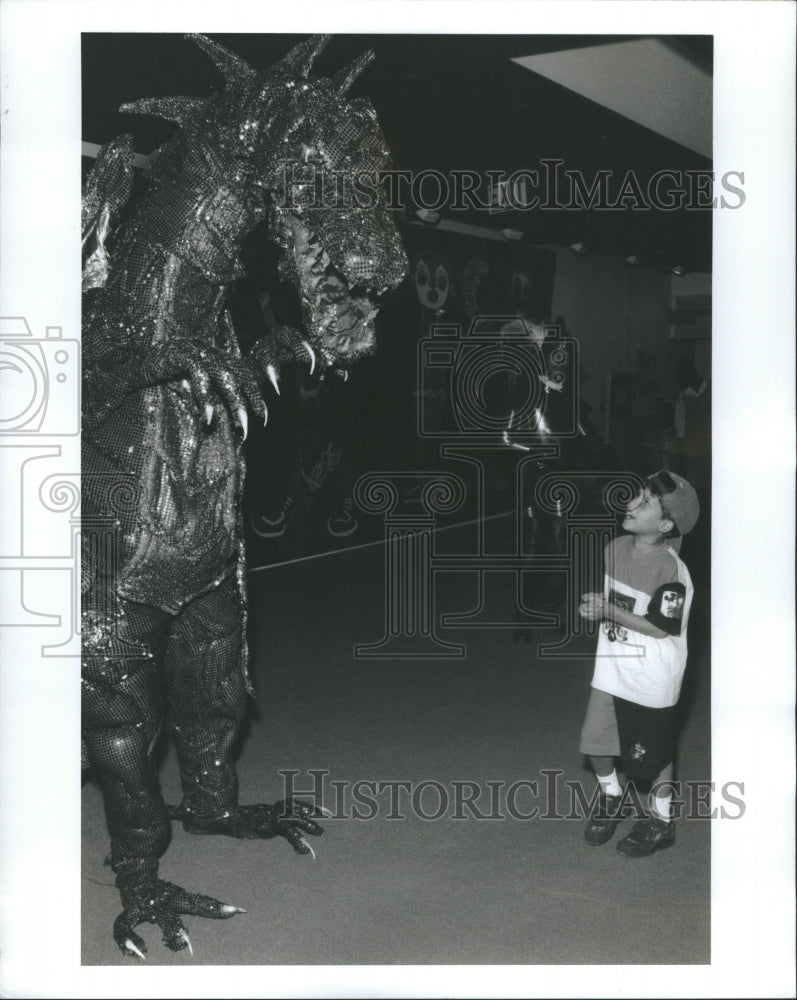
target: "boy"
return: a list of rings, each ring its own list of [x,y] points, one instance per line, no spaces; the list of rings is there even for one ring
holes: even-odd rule
[[[694,588],[688,571],[677,553],[681,536],[692,530],[699,516],[697,493],[686,480],[672,472],[660,471],[649,477],[639,495],[630,503],[622,526],[628,534],[607,545],[604,594],[583,594],[579,612],[583,618],[601,621],[591,695],[581,736],[580,751],[588,756],[599,783],[598,803],[585,830],[586,843],[595,846],[608,842],[622,818],[622,792],[613,760],[620,756],[626,779],[652,781],[649,816],[639,821],[616,848],[628,857],[643,857],[670,846],[676,841],[671,807],[673,770],[674,710],[679,697],[687,655],[686,628]]]

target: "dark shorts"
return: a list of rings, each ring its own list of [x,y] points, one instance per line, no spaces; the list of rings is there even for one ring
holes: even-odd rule
[[[591,688],[590,698],[581,736],[580,751],[589,756],[604,756],[621,757],[623,771],[628,779],[654,780],[672,760],[674,743],[674,708],[648,708]]]

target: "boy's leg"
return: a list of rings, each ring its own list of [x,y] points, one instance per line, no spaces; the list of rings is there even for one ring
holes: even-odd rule
[[[672,805],[672,794],[674,771],[674,765],[670,761],[662,770],[653,784],[650,795],[650,804],[651,810],[658,818],[671,823],[673,814]]]
[[[598,782],[598,794],[584,833],[586,842],[592,846],[599,846],[611,839],[622,816],[621,808],[622,792],[614,761],[620,750],[618,731],[612,696],[592,688],[580,742],[581,752],[588,756]]]
[[[655,791],[657,785],[661,782],[671,780],[664,777],[666,771],[673,772],[670,764],[654,782],[650,797],[649,815],[635,824],[630,833],[617,843],[617,851],[628,857],[644,857],[671,846],[675,843],[676,828],[672,818],[671,795],[657,795]]]
[[[615,766],[614,757],[589,755],[590,762],[603,794],[614,797],[620,796],[622,792]]]
[[[674,768],[672,760],[673,737],[672,713],[669,709],[655,710],[648,709],[642,718],[641,739],[655,766],[660,768],[652,782],[649,797],[648,816],[636,823],[628,835],[617,843],[618,851],[628,857],[644,857],[673,845],[675,841],[675,826],[672,815],[672,796]],[[650,772],[639,775],[650,780]],[[662,766],[661,761],[667,762]]]

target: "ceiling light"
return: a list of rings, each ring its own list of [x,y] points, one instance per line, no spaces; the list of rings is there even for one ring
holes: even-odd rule
[[[677,264],[671,268],[671,273],[676,276],[684,276],[685,272],[684,268],[681,264]]]
[[[523,238],[524,234],[522,230],[508,228],[504,228],[500,232],[506,240],[519,240]]]
[[[631,266],[637,266],[640,264],[640,260],[639,255],[633,254],[625,258],[625,263]]]
[[[424,208],[419,208],[416,212],[417,217],[426,224],[431,225],[436,225],[440,218],[440,212],[435,211]]]
[[[571,250],[578,255],[584,255],[588,252],[588,248],[583,242],[577,242],[570,245]]]

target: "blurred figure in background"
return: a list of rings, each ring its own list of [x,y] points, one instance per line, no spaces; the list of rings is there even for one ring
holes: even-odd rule
[[[681,358],[678,365],[678,390],[675,402],[674,422],[675,436],[671,445],[670,456],[674,471],[688,479],[699,493],[709,491],[711,479],[711,393],[709,381],[698,373],[691,359]]]

